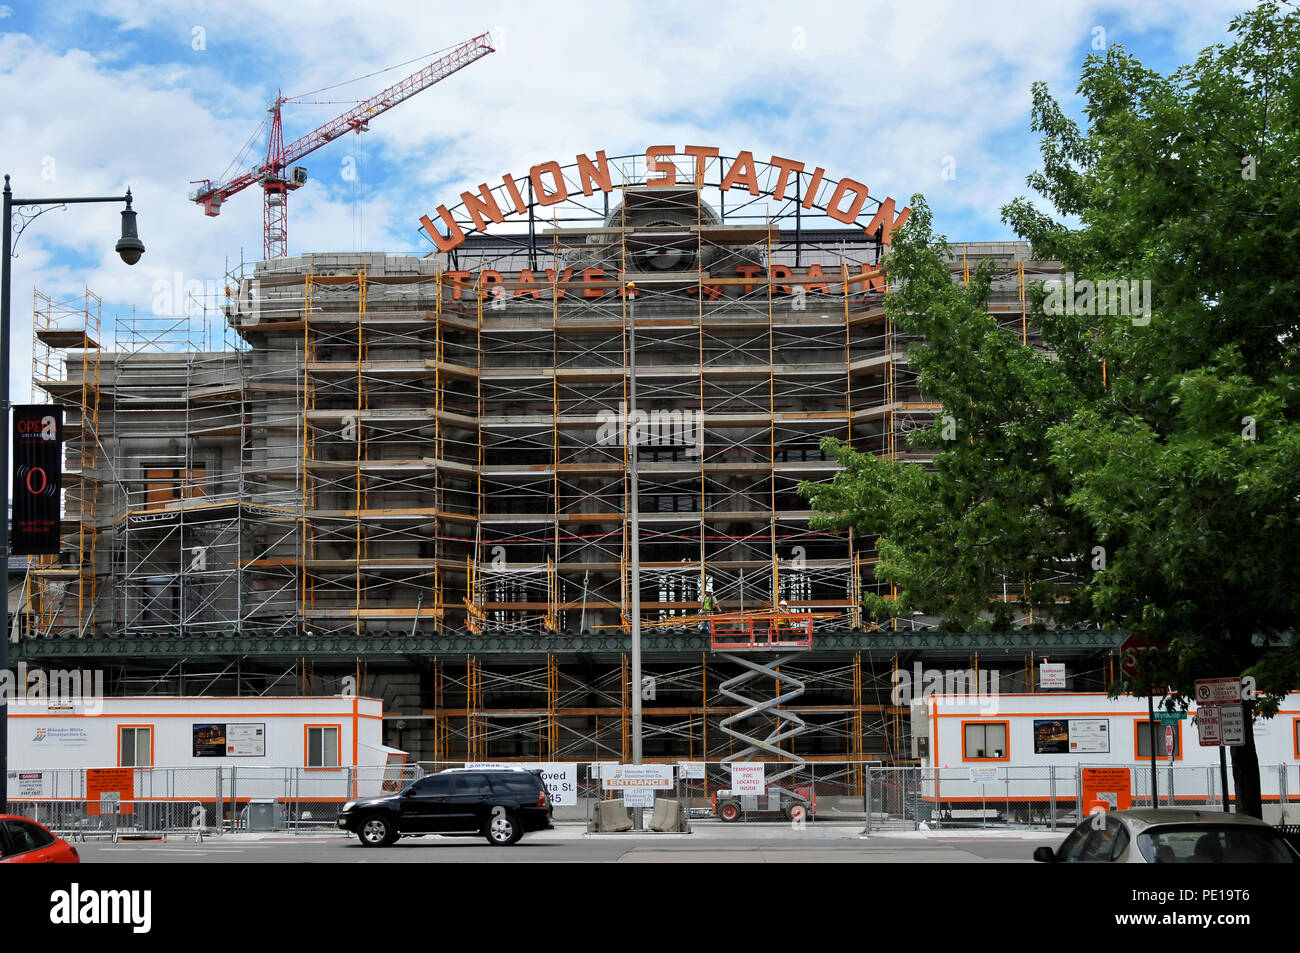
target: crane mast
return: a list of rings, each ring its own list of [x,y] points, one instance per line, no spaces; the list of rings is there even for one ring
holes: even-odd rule
[[[413,74],[285,146],[283,136],[281,106],[288,101],[279,91],[270,107],[271,125],[265,160],[259,165],[246,170],[223,183],[215,184],[209,179],[198,180],[199,188],[189,196],[210,217],[218,215],[225,200],[256,183],[262,186],[264,200],[263,207],[264,259],[287,256],[287,195],[307,182],[307,168],[291,165],[347,132],[361,133],[368,130],[369,121],[494,51],[489,33],[484,33],[460,44]]]

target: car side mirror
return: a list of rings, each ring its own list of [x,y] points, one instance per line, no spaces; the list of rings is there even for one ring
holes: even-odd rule
[[[1056,853],[1051,847],[1043,846],[1037,848],[1033,854],[1033,860],[1037,862],[1052,863],[1056,862]]]

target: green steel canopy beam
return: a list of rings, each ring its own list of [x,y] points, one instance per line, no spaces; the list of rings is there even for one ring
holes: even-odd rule
[[[616,631],[601,634],[583,633],[529,636],[457,633],[432,635],[386,632],[357,637],[285,636],[174,636],[152,637],[133,636],[86,638],[66,637],[26,639],[11,647],[12,662],[40,663],[62,659],[113,660],[220,657],[311,657],[315,659],[363,657],[393,657],[459,654],[492,655],[614,655],[631,650],[628,637]],[[1047,654],[1087,655],[1119,647],[1124,635],[1095,629],[1038,631],[1021,629],[1000,633],[945,633],[934,631],[885,631],[835,630],[816,633],[815,653],[868,651],[874,653],[912,652],[958,654],[980,651],[1031,651]],[[650,632],[642,634],[644,651],[658,655],[712,652],[705,633]]]

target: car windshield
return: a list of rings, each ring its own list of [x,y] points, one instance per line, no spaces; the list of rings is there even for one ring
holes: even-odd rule
[[[1138,843],[1143,856],[1151,863],[1293,863],[1293,858],[1283,839],[1269,828],[1243,826],[1214,826],[1202,824],[1182,827],[1159,827],[1147,830],[1139,836]]]

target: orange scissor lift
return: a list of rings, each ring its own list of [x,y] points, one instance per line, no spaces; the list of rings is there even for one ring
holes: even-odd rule
[[[719,692],[743,706],[740,711],[720,721],[719,728],[742,744],[742,748],[722,760],[722,764],[760,760],[776,763],[776,770],[766,773],[766,795],[743,795],[724,788],[714,793],[715,814],[725,821],[736,821],[744,814],[771,815],[811,819],[816,809],[815,792],[810,785],[780,784],[805,769],[806,760],[781,745],[809,729],[799,714],[782,707],[805,693],[805,684],[788,671],[782,673],[779,667],[812,650],[813,621],[823,614],[793,613],[786,610],[762,610],[754,612],[719,613],[708,617],[713,651],[726,654],[746,671],[719,684]],[[756,680],[771,679],[777,688],[775,697],[755,698]]]

